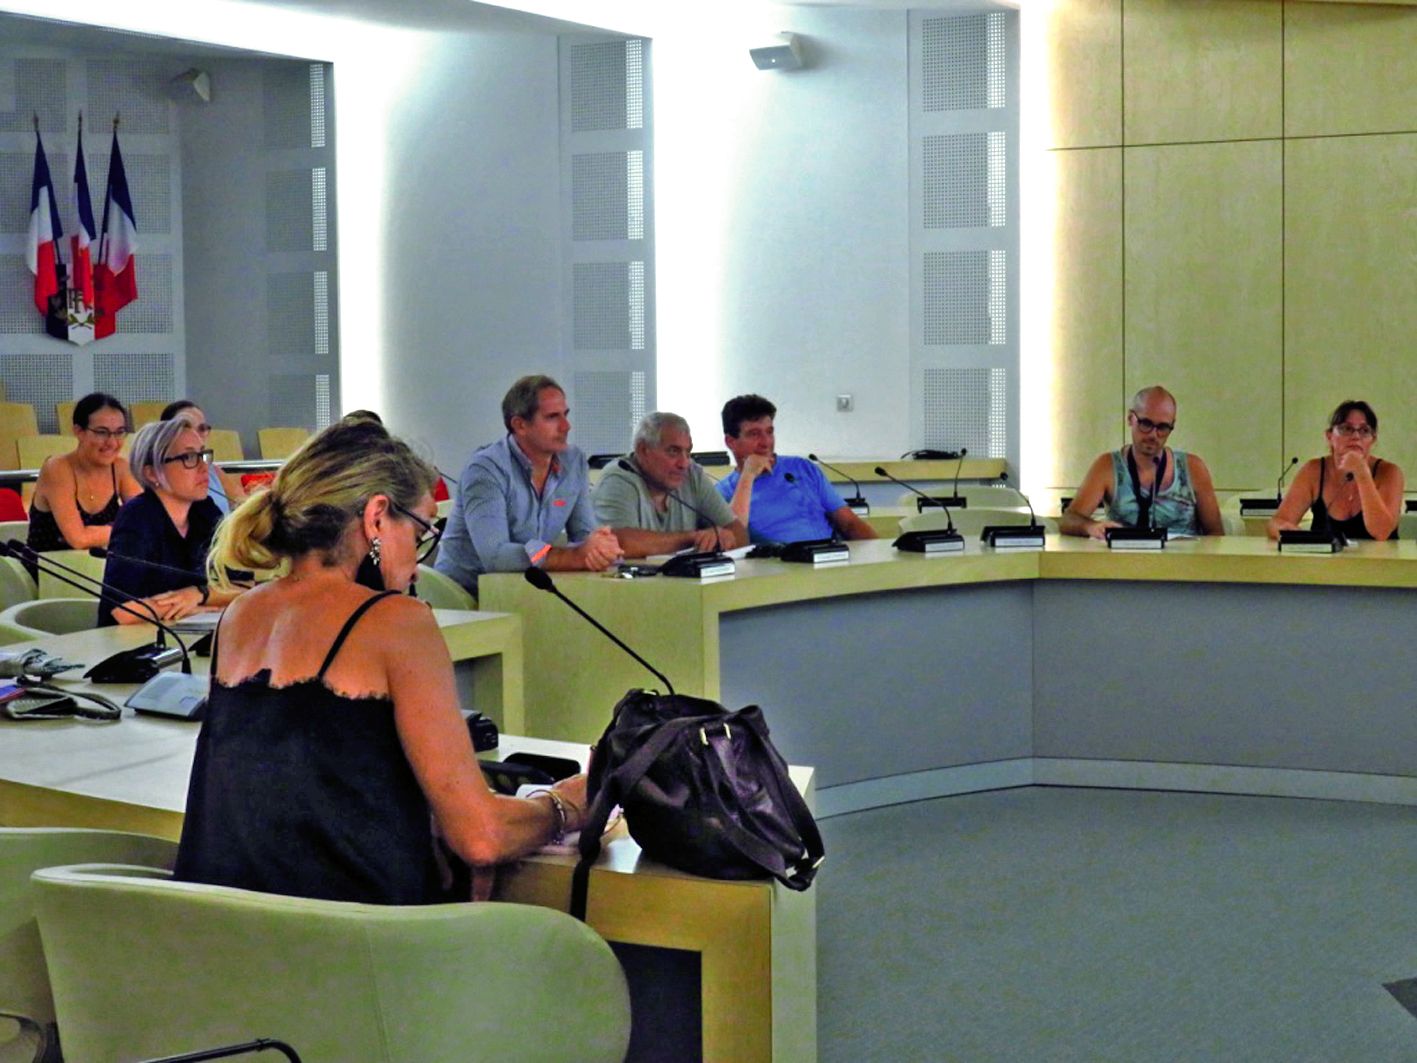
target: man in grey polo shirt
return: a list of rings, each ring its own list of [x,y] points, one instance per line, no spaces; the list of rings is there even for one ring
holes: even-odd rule
[[[638,557],[689,550],[706,551],[733,548],[747,543],[747,532],[701,467],[691,459],[692,442],[687,421],[674,413],[654,412],[643,418],[635,433],[633,454],[622,460],[630,469],[617,463],[607,468],[593,494],[596,516],[601,523],[611,527],[627,556]]]
[[[501,402],[507,436],[476,451],[461,474],[435,567],[476,594],[478,576],[484,572],[518,572],[534,564],[552,571],[609,569],[623,554],[611,529],[596,526],[588,488],[588,470],[585,456],[567,441],[571,425],[564,390],[549,376],[535,375],[518,379]],[[565,546],[551,545],[564,530],[570,542]]]

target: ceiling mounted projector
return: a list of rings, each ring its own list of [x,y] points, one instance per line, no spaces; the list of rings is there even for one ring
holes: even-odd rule
[[[759,70],[797,70],[804,66],[802,47],[800,38],[794,33],[782,32],[776,41],[759,47],[750,48],[750,56]]]

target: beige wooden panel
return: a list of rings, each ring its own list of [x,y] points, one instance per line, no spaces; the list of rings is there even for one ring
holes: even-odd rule
[[[1285,9],[1285,123],[1287,136],[1345,133],[1411,131],[1417,128],[1417,9],[1366,5],[1291,3]]]
[[[1044,447],[1039,459],[1051,463],[1040,482],[1055,487],[1075,488],[1098,453],[1117,447],[1123,418],[1121,148],[1050,152],[1041,162],[1049,167],[1048,182],[1056,212],[1052,230],[1052,293],[1038,293],[1042,305],[1028,312],[1050,313],[1046,334],[1051,348],[1052,395],[1047,405],[1051,445]]]
[[[1146,144],[1270,137],[1282,135],[1282,6],[1269,0],[1126,0],[1123,23],[1124,58],[1125,144]]]
[[[1327,415],[1343,398],[1367,398],[1380,416],[1380,440],[1374,451],[1400,463],[1410,479],[1417,479],[1417,134],[1289,141],[1287,146],[1285,224],[1286,256],[1286,447],[1305,457],[1323,452]]]
[[[1172,445],[1201,455],[1210,466],[1218,489],[1246,489],[1274,482],[1281,462],[1282,314],[1282,149],[1279,141],[1126,148],[1126,392],[1161,382],[1178,397],[1178,423]]]
[[[1043,81],[1047,110],[1047,126],[1043,143],[1049,146],[1066,147],[1108,146],[1121,144],[1122,93],[1121,88],[1121,0],[1055,0],[1040,13],[1045,20],[1043,35]]]

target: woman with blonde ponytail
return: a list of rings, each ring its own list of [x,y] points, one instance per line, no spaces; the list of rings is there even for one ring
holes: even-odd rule
[[[209,578],[223,586],[227,569],[269,569],[287,563],[286,574],[238,598],[221,620],[211,661],[212,683],[189,790],[176,873],[182,879],[292,895],[387,904],[417,904],[453,900],[435,845],[438,837],[474,871],[473,885],[485,896],[491,876],[475,873],[531,851],[581,824],[586,799],[583,775],[526,800],[493,795],[482,778],[459,707],[447,648],[429,608],[407,594],[420,560],[435,543],[434,469],[373,420],[339,422],[313,437],[288,460],[269,490],[249,498],[221,524],[209,555]]]

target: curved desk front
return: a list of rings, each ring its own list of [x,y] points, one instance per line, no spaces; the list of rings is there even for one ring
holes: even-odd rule
[[[817,767],[818,809],[824,815],[933,796],[1032,783],[1160,788],[1417,803],[1417,657],[1409,648],[1417,628],[1417,543],[1365,543],[1336,556],[1280,555],[1266,539],[1230,537],[1170,543],[1163,552],[1115,552],[1088,540],[1050,538],[1044,552],[994,552],[971,542],[964,556],[900,555],[885,541],[853,543],[849,565],[815,569],[773,561],[741,561],[736,577],[715,583],[558,573],[557,586],[667,674],[678,690],[738,704],[761,703],[785,758]],[[526,640],[526,728],[531,735],[585,741],[596,739],[625,689],[657,682],[552,596],[533,590],[519,575],[483,576],[482,607],[522,613]]]

